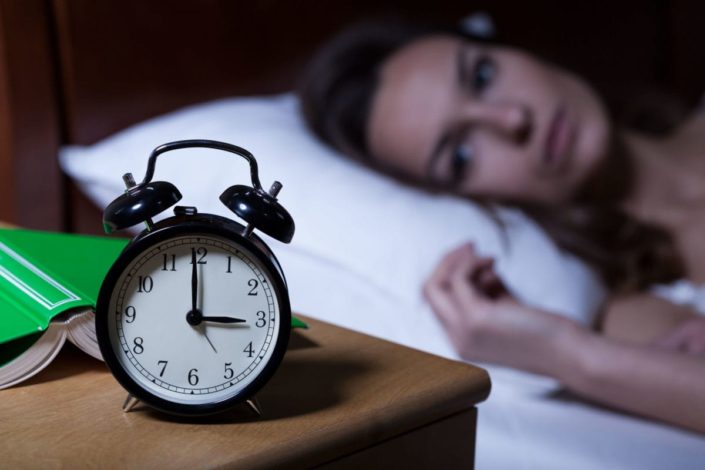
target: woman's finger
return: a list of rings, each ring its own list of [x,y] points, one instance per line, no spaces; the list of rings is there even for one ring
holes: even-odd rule
[[[465,244],[449,252],[443,257],[426,282],[424,289],[424,294],[429,286],[435,285],[447,288],[449,287],[448,282],[450,273],[455,267],[459,260],[462,260],[462,253],[468,250],[472,251],[473,249],[472,244]]]
[[[490,260],[480,258],[476,258],[473,253],[462,253],[458,262],[449,273],[449,280],[450,290],[458,308],[472,314],[471,309],[477,309],[484,298],[484,293],[479,289],[475,279],[480,271],[492,265]]]
[[[459,254],[458,262],[448,271],[449,281],[452,290],[464,296],[463,303],[485,299],[492,298],[494,292],[501,286],[501,282],[493,270],[494,263],[494,259],[487,257],[480,257],[471,251],[469,252],[463,252]]]
[[[671,350],[676,350],[694,354],[700,354],[705,353],[705,320],[698,318],[684,321],[666,334],[655,341],[654,344],[659,347]]]
[[[664,335],[658,338],[654,342],[655,346],[666,349],[673,350],[678,350],[687,338],[688,334],[688,330],[683,327],[685,325],[679,325]]]
[[[480,270],[476,277],[476,283],[479,289],[483,292],[485,296],[493,300],[510,295],[504,283],[494,269],[494,263],[491,265],[484,269]]]
[[[479,278],[484,278],[495,290],[500,283],[498,278],[491,269],[495,261],[491,258],[477,256],[473,244],[466,244],[448,253],[441,261],[424,286],[424,295],[443,324],[448,328],[462,327],[470,316],[479,312],[488,297]]]
[[[432,310],[439,319],[446,329],[451,330],[457,328],[458,314],[455,309],[457,309],[448,291],[436,285],[431,285],[425,290],[425,295],[432,309]]]

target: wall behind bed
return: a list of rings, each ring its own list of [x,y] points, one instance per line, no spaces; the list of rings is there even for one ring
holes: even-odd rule
[[[619,98],[625,89],[670,89],[677,85],[684,100],[693,102],[705,78],[705,71],[688,52],[703,34],[692,18],[702,18],[705,8],[696,2],[635,1],[621,2],[602,10],[591,4],[583,6],[556,1],[514,2],[509,1],[391,0],[326,1],[141,0],[0,0],[0,218],[31,227],[95,232],[100,229],[99,215],[59,173],[55,153],[61,144],[91,144],[131,124],[188,104],[226,96],[278,92],[291,88],[310,54],[320,43],[344,25],[367,16],[392,13],[414,18],[448,23],[481,8],[493,13],[504,40],[540,52],[595,80],[611,98]]]

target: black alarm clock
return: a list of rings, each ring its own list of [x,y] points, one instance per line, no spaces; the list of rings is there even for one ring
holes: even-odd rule
[[[143,182],[136,184],[130,173],[123,176],[128,189],[104,210],[103,225],[107,233],[144,223],[147,227],[129,243],[108,272],[100,290],[96,311],[96,334],[103,358],[116,379],[129,393],[123,408],[127,412],[138,400],[164,412],[182,415],[204,415],[223,411],[244,402],[260,413],[254,395],[271,378],[284,356],[291,329],[291,312],[285,276],[274,254],[254,231],[258,230],[284,243],[290,242],[294,233],[294,220],[276,199],[282,184],[276,181],[268,192],[260,184],[256,159],[250,152],[238,146],[210,140],[184,140],[161,145],[151,153]],[[199,213],[195,207],[176,206],[173,217],[154,223],[151,218],[173,206],[183,197],[172,183],[152,180],[158,157],[167,151],[201,146],[242,156],[250,165],[251,186],[236,185],[224,190],[219,199],[245,223],[216,215]]]

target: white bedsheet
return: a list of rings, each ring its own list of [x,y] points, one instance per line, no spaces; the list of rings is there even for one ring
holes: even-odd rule
[[[213,138],[242,145],[254,152],[260,163],[264,184],[277,177],[285,184],[280,199],[296,219],[297,232],[290,247],[273,241],[270,245],[280,259],[289,282],[293,309],[329,322],[449,358],[457,358],[442,329],[420,294],[420,286],[443,253],[461,242],[473,239],[482,251],[498,258],[498,270],[516,294],[529,303],[560,312],[587,324],[605,293],[596,278],[580,262],[562,253],[526,219],[510,213],[510,250],[503,249],[495,226],[469,202],[427,195],[369,173],[320,145],[306,133],[291,95],[270,98],[225,100],[193,107],[140,124],[93,146],[62,149],[62,167],[98,205],[104,206],[122,192],[121,174],[131,170],[140,181],[148,153],[156,146],[170,140],[189,138]],[[493,389],[489,400],[479,406],[477,469],[705,468],[705,438],[676,429],[575,402],[550,398],[557,384],[548,379],[492,366]],[[155,178],[174,182],[185,196],[181,204],[196,205],[201,211],[227,213],[216,197],[230,184],[246,182],[247,173],[242,163],[193,150],[160,159]]]
[[[561,469],[705,469],[705,437],[669,426],[611,411],[567,398],[555,397],[555,382],[546,378],[507,369],[485,365],[493,379],[490,398],[479,406],[476,463],[477,469]],[[315,259],[295,246],[278,247],[279,258],[287,275],[294,310],[316,318],[448,358],[457,358],[432,314],[419,297],[417,305],[389,292],[382,292],[367,280],[342,267],[324,259]],[[319,296],[310,286],[311,279],[327,296]]]

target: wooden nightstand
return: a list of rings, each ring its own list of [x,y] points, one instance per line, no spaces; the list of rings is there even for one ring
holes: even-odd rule
[[[301,467],[322,466],[326,468],[393,467],[471,468],[474,460],[476,405],[488,396],[491,383],[485,370],[454,362],[310,319],[310,330],[293,332],[290,348],[279,371],[258,396],[264,415],[258,419],[245,407],[211,418],[177,419],[159,414],[140,404],[127,414],[120,409],[126,394],[104,365],[67,344],[53,364],[29,381],[0,393],[0,454],[3,467],[126,468]]]

